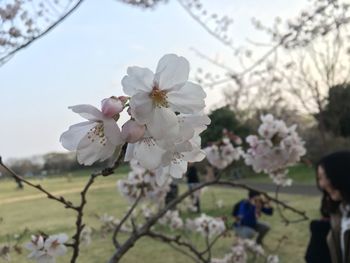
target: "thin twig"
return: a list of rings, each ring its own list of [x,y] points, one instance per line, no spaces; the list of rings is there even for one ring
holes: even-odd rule
[[[27,180],[23,177],[19,175],[6,165],[2,162],[2,158],[0,156],[0,166],[2,166],[11,176],[17,180],[22,182],[29,186],[34,188],[43,193],[47,196],[48,199],[51,199],[63,204],[66,208],[69,208],[75,210],[78,208],[72,204],[73,203],[69,201],[64,198],[65,197],[60,196],[56,196],[52,194],[44,188],[39,184],[34,184]]]
[[[134,210],[136,208],[142,197],[143,196],[142,189],[141,190],[141,191],[137,198],[134,202],[130,209],[128,211],[124,216],[120,222],[116,227],[114,230],[112,238],[114,246],[118,249],[121,247],[117,239],[117,236],[121,229],[123,225],[130,216]],[[134,230],[136,229],[132,229]],[[136,231],[132,231],[134,232]]]
[[[183,241],[181,240],[181,236],[171,237],[167,236],[163,234],[159,233],[150,230],[144,235],[151,237],[155,239],[159,239],[165,242],[170,243],[174,243],[178,245],[178,246],[182,246],[185,247],[191,251],[198,259],[196,262],[199,260],[203,262],[207,262],[206,260],[196,248],[191,244],[185,241]]]

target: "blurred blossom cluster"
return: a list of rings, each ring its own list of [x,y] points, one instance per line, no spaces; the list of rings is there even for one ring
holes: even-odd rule
[[[211,217],[205,214],[202,214],[201,216],[194,219],[187,219],[186,222],[186,228],[191,231],[200,233],[201,234],[205,237],[212,237],[217,236],[225,232],[226,228],[224,220],[221,218],[217,218]]]
[[[211,120],[202,112],[205,106],[204,99],[206,95],[202,87],[188,80],[190,70],[188,61],[184,58],[173,54],[168,54],[161,58],[154,74],[150,69],[135,66],[127,68],[127,74],[122,80],[123,90],[127,96],[110,97],[102,101],[100,110],[90,105],[80,105],[69,107],[72,111],[81,115],[86,121],[72,126],[61,135],[60,141],[65,148],[71,151],[76,151],[78,160],[80,164],[90,165],[97,161],[103,161],[109,159],[116,159],[122,145],[128,143],[125,157],[125,161],[137,160],[142,167],[157,174],[157,181],[165,182],[167,177],[181,178],[186,171],[188,162],[197,162],[205,158],[205,153],[201,149],[200,133],[205,130]],[[130,115],[130,119],[120,127],[117,122],[124,111]],[[131,179],[136,180],[134,173]]]
[[[266,256],[265,252],[261,245],[256,244],[256,242],[252,240],[248,239],[243,239],[239,238],[231,248],[231,252],[226,254],[222,259],[217,259],[219,258],[212,259],[211,263],[247,263],[248,261],[248,253],[254,254],[254,258],[259,257],[263,257],[265,258],[267,263],[278,263],[279,259],[277,255],[270,255]]]
[[[172,229],[182,229],[184,225],[184,223],[182,219],[179,214],[179,211],[177,210],[168,210],[164,216],[159,220],[159,224],[168,226]]]
[[[258,135],[251,135],[246,138],[246,141],[250,147],[244,155],[245,163],[253,168],[255,172],[259,173],[262,172],[269,174],[273,181],[278,185],[286,186],[291,184],[291,179],[287,178],[288,169],[287,168],[299,162],[302,156],[306,154],[306,149],[304,147],[304,143],[296,131],[296,125],[288,127],[286,125],[282,120],[275,119],[272,115],[269,114],[261,117],[262,122],[258,130]]]
[[[242,154],[242,148],[238,146],[234,146],[233,143],[239,145],[242,143],[240,137],[236,136],[230,138],[228,132],[224,130],[224,138],[218,142],[214,143],[210,146],[206,147],[204,150],[206,154],[208,160],[211,165],[219,169],[223,169],[230,165],[234,161],[239,160]]]
[[[28,258],[33,260],[39,263],[55,263],[58,256],[62,256],[67,253],[67,248],[64,243],[67,242],[68,238],[67,234],[59,234],[57,235],[48,236],[42,235],[33,235],[30,242],[25,245],[26,249],[30,250],[32,252],[28,256]]]
[[[169,176],[166,181],[158,184],[156,180],[156,173],[151,171],[147,170],[140,166],[136,160],[132,160],[130,163],[131,170],[128,175],[128,178],[124,180],[119,180],[117,183],[118,189],[123,196],[127,198],[130,202],[134,202],[141,194],[143,200],[145,199],[159,203],[159,201],[164,199],[167,193],[170,189],[170,184],[172,180]]]
[[[105,236],[113,232],[120,222],[121,221],[113,216],[106,214],[104,214],[98,218],[101,223],[101,227],[100,232],[102,235],[103,236]],[[121,231],[126,232],[130,231],[132,229],[124,225],[121,227]]]

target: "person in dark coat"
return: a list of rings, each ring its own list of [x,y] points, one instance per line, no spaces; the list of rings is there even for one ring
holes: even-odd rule
[[[331,226],[330,223],[330,216],[328,206],[329,198],[325,192],[321,202],[321,214],[323,218],[311,221],[310,226],[310,238],[306,252],[305,259],[306,263],[331,263],[330,252],[327,243],[327,236],[330,231]]]

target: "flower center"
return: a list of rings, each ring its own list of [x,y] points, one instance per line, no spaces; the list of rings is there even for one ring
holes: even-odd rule
[[[150,97],[152,100],[155,106],[160,107],[167,107],[169,106],[167,100],[167,96],[166,91],[161,90],[157,87],[153,87],[151,94],[150,92]]]
[[[106,145],[106,142],[107,140],[104,133],[104,128],[103,123],[99,123],[88,132],[88,139],[90,139],[92,143],[93,142],[97,139],[100,143],[101,144],[104,146]]]

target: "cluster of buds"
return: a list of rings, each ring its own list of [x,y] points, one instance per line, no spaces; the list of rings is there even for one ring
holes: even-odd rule
[[[90,165],[97,161],[103,161],[109,159],[115,160],[123,144],[128,143],[126,152],[125,161],[136,159],[142,167],[158,174],[159,181],[166,181],[167,177],[181,178],[187,169],[188,162],[197,162],[205,158],[205,153],[200,148],[200,133],[205,130],[210,121],[208,117],[202,113],[205,106],[204,99],[206,95],[201,86],[188,81],[189,69],[189,64],[186,59],[173,54],[162,56],[159,62],[155,73],[146,68],[136,67],[129,67],[126,75],[122,80],[123,90],[127,96],[112,97],[102,101],[101,110],[89,105],[80,105],[69,107],[76,113],[80,114],[86,121],[72,126],[61,135],[60,141],[66,149],[77,152],[77,158],[80,164]],[[117,121],[124,110],[130,115],[130,119],[119,128]]]
[[[30,242],[25,245],[25,248],[31,251],[27,258],[34,260],[39,263],[55,263],[56,257],[61,256],[67,253],[67,248],[65,245],[69,237],[65,234],[61,234],[49,236],[42,234],[37,235],[33,235]]]
[[[208,215],[203,214],[199,217],[194,219],[187,219],[186,222],[186,228],[189,230],[199,233],[205,237],[212,237],[217,236],[225,232],[226,228],[224,220],[221,218],[216,218],[208,216]]]
[[[291,184],[291,179],[287,178],[288,169],[287,168],[297,163],[306,152],[304,147],[304,143],[296,131],[296,125],[288,127],[286,125],[282,120],[277,120],[271,115],[270,114],[261,117],[262,124],[260,126],[258,130],[259,135],[251,135],[246,138],[246,140],[250,147],[244,155],[245,163],[253,168],[255,172],[259,173],[262,172],[269,174],[273,181],[278,185],[286,186]]]

